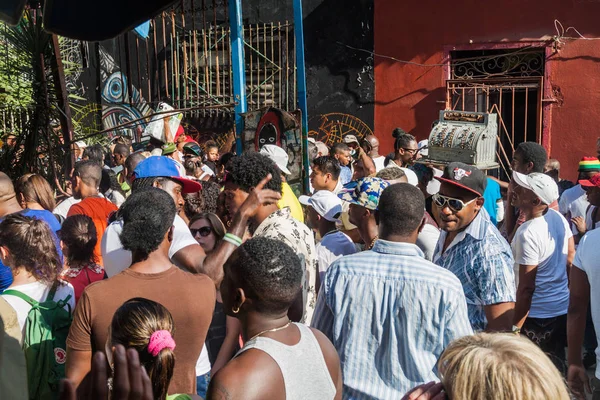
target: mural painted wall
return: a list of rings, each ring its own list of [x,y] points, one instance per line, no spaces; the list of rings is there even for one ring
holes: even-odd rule
[[[374,92],[373,59],[370,53],[373,49],[373,0],[305,0],[304,5],[305,48],[309,127],[310,133],[331,144],[350,132],[361,137],[373,131]],[[148,42],[133,33],[96,44],[90,43],[72,47],[70,58],[79,61],[85,66],[70,87],[82,100],[74,102],[82,108],[75,118],[82,122],[93,120],[97,129],[99,120],[105,129],[148,115],[161,100],[183,108],[185,100],[173,101],[175,91],[165,80],[197,61],[185,54],[174,60],[172,49],[178,45],[169,38],[173,26],[167,17],[165,26],[159,24],[151,26]],[[244,24],[293,22],[292,1],[264,0],[243,1]],[[203,116],[185,114],[183,124],[201,140],[218,139],[232,128],[231,113],[223,112]],[[193,26],[201,30],[203,20],[197,17],[193,20],[187,17],[175,25],[179,30],[183,23],[188,30]],[[223,6],[213,16],[218,26],[227,23]],[[144,128],[145,124],[141,123],[135,129],[120,133],[134,135]],[[192,2],[184,1],[184,9],[189,10]],[[153,47],[150,42],[160,44]]]

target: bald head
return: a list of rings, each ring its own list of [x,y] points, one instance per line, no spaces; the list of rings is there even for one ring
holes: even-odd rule
[[[379,141],[376,136],[372,135],[369,135],[364,139],[370,143],[372,147],[376,147],[379,146]]]
[[[372,135],[368,135],[363,139],[362,144],[363,149],[369,156],[374,157],[378,157],[379,155],[379,141],[376,136]]]
[[[15,198],[16,196],[13,183],[9,176],[4,173],[0,171],[0,203],[2,203]]]

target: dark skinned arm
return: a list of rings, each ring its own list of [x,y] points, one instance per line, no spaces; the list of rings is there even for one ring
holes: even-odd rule
[[[514,325],[520,328],[522,327],[529,313],[533,296],[535,289],[535,282],[537,271],[537,265],[534,266],[530,265],[519,265],[519,282],[514,313],[513,325]]]
[[[571,270],[570,287],[570,299],[567,320],[568,362],[568,371],[567,380],[570,388],[578,399],[585,399],[585,391],[586,387],[590,392],[589,380],[582,362],[581,350],[583,345],[586,322],[587,310],[590,298],[590,287],[587,275],[583,270],[576,267]]]
[[[508,242],[510,243],[514,235],[517,218],[515,214],[515,209],[512,203],[513,192],[512,189],[515,185],[511,178],[510,184],[508,186],[507,195],[507,199],[505,212],[504,223],[506,230],[507,235],[509,239]]]
[[[567,264],[566,269],[567,267],[567,276],[570,280],[570,275],[572,268],[575,255],[576,252],[575,247],[575,242],[574,237],[571,237],[568,242],[568,249]]]
[[[367,176],[371,176],[375,174],[376,174],[376,168],[374,162],[370,156],[366,153],[364,151],[361,147],[358,148],[359,154],[359,158],[361,158],[363,162],[363,166],[365,171],[365,175]]]
[[[515,302],[506,302],[505,303],[501,303],[485,306],[484,309],[487,321],[486,332],[504,332],[511,331],[513,319]]]
[[[74,350],[67,346],[66,369],[66,377],[73,385],[76,390],[85,377],[90,372],[92,361],[92,351],[86,351]]]
[[[182,266],[193,273],[204,273],[210,277],[218,288],[223,277],[223,264],[238,247],[222,239],[213,252],[207,256],[199,245],[191,245],[184,248],[177,252],[174,256],[175,260]],[[249,195],[234,216],[230,228],[227,232],[243,239],[249,219],[258,211],[260,206],[275,203],[281,198],[281,194],[271,190],[263,189],[266,183],[273,177],[269,174],[256,187],[252,189]]]

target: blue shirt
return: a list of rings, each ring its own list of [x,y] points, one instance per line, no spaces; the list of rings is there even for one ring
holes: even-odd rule
[[[514,263],[511,248],[491,221],[486,211],[482,209],[468,227],[457,235],[442,255],[442,250],[448,232],[442,231],[434,253],[433,261],[456,275],[462,284],[467,302],[470,323],[475,331],[485,330],[487,323],[484,307],[500,303],[516,301],[516,293],[514,271]]]
[[[487,183],[486,188],[483,194],[484,200],[484,207],[488,213],[491,221],[495,226],[497,223],[497,213],[496,204],[498,200],[502,198],[500,189],[500,185],[494,180],[490,178],[487,178]]]
[[[352,171],[350,167],[346,166],[341,166],[340,177],[341,184],[344,185],[352,180]]]
[[[36,210],[26,209],[18,213],[28,217],[36,218],[46,222],[54,233],[58,252],[62,261],[62,252],[60,248],[59,241],[56,232],[60,230],[61,226],[56,217],[50,212],[46,210]],[[0,259],[0,294],[13,283],[13,276],[10,268],[4,265]]]
[[[319,295],[312,325],[324,333],[333,343],[340,357],[342,368],[344,399],[399,399],[414,386],[437,379],[436,363],[446,346],[455,339],[473,333],[468,320],[465,298],[459,281],[454,275],[424,259],[422,251],[414,244],[378,240],[371,251],[366,251],[343,257],[333,262],[326,272]]]

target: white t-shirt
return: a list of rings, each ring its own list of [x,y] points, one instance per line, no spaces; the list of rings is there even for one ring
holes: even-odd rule
[[[8,288],[21,292],[36,301],[41,302],[46,300],[50,291],[51,287],[46,284],[37,281],[31,283],[15,286]],[[27,319],[27,316],[32,307],[30,304],[18,297],[8,294],[3,294],[2,296],[16,311],[19,324],[24,335],[25,323]],[[62,282],[64,284],[59,285],[54,296],[54,300],[56,301],[65,299],[68,295],[72,295],[67,304],[64,308],[72,313],[75,308],[75,298],[74,289],[71,284]]]
[[[590,231],[596,229],[600,226],[600,221],[596,222],[593,221],[593,219],[596,208],[595,206],[590,206],[587,211],[586,214],[585,220],[586,224],[586,231]]]
[[[430,224],[425,224],[421,232],[419,232],[417,239],[416,244],[423,252],[426,260],[431,261],[435,252],[435,249],[440,236],[440,230],[434,226]]]
[[[380,156],[372,159],[374,163],[376,168],[376,172],[378,172],[385,168],[384,162],[386,157],[384,156]]]
[[[326,234],[322,239],[315,247],[319,274],[322,282],[327,269],[334,261],[343,256],[356,253],[356,247],[348,235],[340,231],[336,231],[331,233]]]
[[[110,224],[107,228],[103,236],[101,244],[101,249],[104,267],[108,277],[112,277],[129,267],[132,262],[132,256],[130,251],[124,249],[122,245],[119,237],[122,232],[123,223],[120,219]],[[192,235],[184,220],[178,215],[176,215],[173,224],[174,228],[173,235],[173,240],[169,249],[169,257],[172,259],[175,254],[180,250],[190,245],[198,244]]]
[[[566,219],[558,212],[549,208],[545,215],[523,223],[516,232],[511,245],[517,269],[519,265],[538,265],[535,283],[535,289],[532,300],[529,316],[533,318],[550,318],[566,314],[568,310],[569,298],[567,271],[568,242],[572,235]]]
[[[600,243],[600,228],[587,233],[580,241],[574,260],[573,265],[586,273],[590,287],[590,298],[592,319],[595,327],[596,336],[600,338],[600,267],[598,263],[600,259],[600,246],[597,244]],[[600,379],[600,347],[596,347],[596,355],[597,361],[595,374],[596,378]]]
[[[211,369],[211,365],[208,352],[205,344],[204,344],[199,358],[196,365],[195,369],[197,378],[199,376],[205,375],[208,371],[209,373]]]
[[[586,215],[586,211],[589,205],[585,191],[579,184],[564,191],[561,196],[559,202],[559,209],[560,213],[566,216],[569,214],[571,219],[572,218]],[[578,233],[577,229],[574,223],[571,222],[571,230],[574,235]]]
[[[201,169],[208,175],[211,176],[215,176],[214,172],[208,165],[204,164],[203,165]]]
[[[78,203],[82,200],[80,199],[76,199],[73,197],[69,197],[63,201],[53,210],[53,214],[58,215],[66,219],[69,210],[72,205]]]

